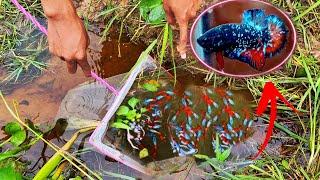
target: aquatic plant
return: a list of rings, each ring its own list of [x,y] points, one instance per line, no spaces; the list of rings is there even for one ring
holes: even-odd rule
[[[5,133],[11,137],[6,140],[6,141],[2,143],[1,142],[0,148],[5,142],[9,141],[15,146],[18,146],[23,143],[26,139],[26,131],[18,124],[20,123],[14,122],[9,122],[5,127]]]
[[[144,125],[140,123],[140,122],[143,115],[147,110],[143,107],[138,109],[138,104],[140,100],[134,97],[133,97],[129,99],[127,105],[128,103],[129,107],[125,105],[120,106],[116,114],[117,115],[116,122],[112,123],[111,127],[117,128],[119,129],[123,129],[127,130],[127,139],[128,141],[134,149],[140,149],[134,145],[131,140],[133,139],[136,141],[140,141],[145,134],[144,128],[142,126]],[[137,133],[137,136],[135,137],[130,133],[131,129],[135,133]]]
[[[118,129],[125,129],[127,132],[127,139],[132,148],[139,150],[149,147],[148,142],[151,142],[152,146],[150,151],[152,156],[156,158],[159,140],[168,142],[172,152],[180,156],[192,155],[198,153],[212,154],[215,151],[221,160],[229,156],[231,147],[236,144],[244,141],[251,135],[252,131],[251,127],[253,122],[249,105],[246,101],[238,100],[232,93],[221,88],[213,88],[201,86],[191,86],[186,89],[182,95],[174,90],[172,82],[164,80],[157,81],[153,80],[142,80],[147,82],[142,85],[135,86],[130,94],[117,111],[115,119],[111,126]],[[140,116],[138,112],[137,108],[144,109]],[[219,139],[219,142],[216,141],[216,135]],[[142,99],[141,102],[137,98]]]

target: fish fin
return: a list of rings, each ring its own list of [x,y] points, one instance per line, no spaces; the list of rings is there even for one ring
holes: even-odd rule
[[[251,9],[243,12],[242,17],[242,24],[246,24],[255,28],[258,30],[262,30],[267,28],[266,17],[265,11],[261,9]]]
[[[265,54],[262,47],[257,49],[252,49],[236,48],[232,50],[226,50],[225,52],[225,56],[232,59],[236,59],[248,64],[252,67],[260,71],[261,71],[265,64],[266,59],[265,58]]]
[[[265,55],[262,49],[249,49],[241,53],[241,59],[247,60],[245,61],[252,67],[260,71],[261,71],[264,66],[266,61],[265,56]]]
[[[218,68],[218,70],[222,70],[224,67],[224,61],[222,52],[218,52],[216,53],[216,57]]]
[[[266,29],[266,33],[269,34],[270,38],[269,42],[267,43],[266,50],[266,55],[267,57],[271,57],[273,56],[281,50],[284,46],[286,42],[288,31],[286,27],[284,22],[277,16],[273,15],[269,15],[266,19],[266,24],[267,22],[268,28]]]

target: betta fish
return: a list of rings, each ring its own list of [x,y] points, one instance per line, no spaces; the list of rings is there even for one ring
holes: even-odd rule
[[[116,127],[128,130],[123,132],[129,142],[133,149],[141,150],[147,148],[154,159],[175,154],[182,156],[192,155],[197,153],[204,154],[213,154],[217,147],[222,151],[230,148],[235,145],[242,143],[252,136],[253,132],[252,126],[254,117],[252,116],[250,104],[245,99],[240,97],[225,89],[208,86],[201,86],[191,85],[184,88],[180,93],[173,84],[175,83],[164,80],[156,83],[158,88],[154,91],[144,86],[135,85],[133,94],[129,93],[121,107],[132,104],[131,100],[133,96],[137,103],[131,111],[142,114],[138,116],[135,116],[136,120],[130,120],[125,121],[128,115],[122,115],[118,113],[114,120],[116,120],[111,127]],[[145,84],[149,84],[155,82],[152,80],[147,80]],[[164,151],[165,147],[168,150]]]
[[[286,42],[288,31],[283,21],[277,15],[266,15],[264,10],[260,9],[252,9],[244,11],[242,15],[242,22],[239,24],[235,23],[223,24],[209,30],[197,39],[197,43],[203,48],[205,52],[210,54],[214,52],[216,53],[216,58],[219,70],[224,68],[224,63],[223,56],[227,57],[231,59],[235,59],[248,64],[255,69],[262,71],[266,61],[266,58],[270,58],[277,54],[284,46]]]

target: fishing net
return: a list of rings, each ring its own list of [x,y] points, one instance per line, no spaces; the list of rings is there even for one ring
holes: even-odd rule
[[[227,90],[223,88],[209,86],[198,86],[194,85],[184,86],[174,81],[174,78],[164,70],[150,68],[147,70],[145,69],[132,79],[132,85],[125,83],[124,87],[129,91],[120,91],[119,95],[115,99],[101,125],[91,137],[91,143],[95,145],[101,151],[115,159],[143,172],[145,171],[144,167],[148,164],[176,157],[199,155],[221,160],[221,156],[217,158],[217,154],[224,154],[226,158],[219,163],[221,167],[230,170],[235,170],[252,162],[245,159],[255,154],[263,134],[256,126],[249,101],[238,93]],[[101,137],[101,144],[97,143],[100,139]]]

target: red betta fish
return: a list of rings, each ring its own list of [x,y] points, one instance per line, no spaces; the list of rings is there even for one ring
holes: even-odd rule
[[[276,15],[266,15],[264,10],[260,9],[252,9],[244,11],[242,15],[242,22],[239,24],[233,23],[220,25],[209,30],[197,39],[197,43],[203,48],[205,53],[211,53],[215,52],[219,70],[224,68],[224,63],[223,56],[227,57],[231,59],[235,59],[248,64],[252,67],[260,71],[262,71],[266,61],[266,58],[270,58],[277,54],[284,46],[286,42],[288,31],[284,22]]]
[[[244,97],[222,88],[217,88],[210,86],[203,86],[189,85],[183,88],[181,92],[176,89],[180,87],[174,87],[174,82],[167,79],[160,79],[157,88],[150,90],[146,85],[153,81],[140,79],[139,83],[134,84],[134,89],[127,96],[118,110],[114,118],[111,128],[120,130],[122,137],[126,138],[133,150],[141,151],[145,148],[149,151],[153,158],[157,160],[177,155],[182,156],[194,155],[195,153],[205,154],[211,157],[217,148],[222,152],[247,141],[256,130],[252,128],[254,121],[254,117],[252,116],[250,103]]]

